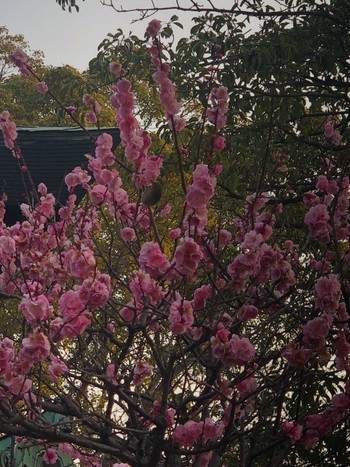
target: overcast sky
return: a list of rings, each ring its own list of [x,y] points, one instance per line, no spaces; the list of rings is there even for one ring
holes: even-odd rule
[[[122,28],[124,32],[132,31],[143,38],[146,22],[142,23],[138,22],[131,25],[132,20],[139,17],[137,13],[129,14],[115,12],[112,8],[101,5],[100,0],[87,0],[78,2],[81,6],[79,13],[72,13],[64,12],[54,0],[1,0],[1,11],[0,24],[8,28],[11,34],[23,34],[33,50],[42,50],[45,55],[45,60],[47,64],[58,66],[64,64],[68,64],[82,70],[86,69],[90,60],[96,56],[99,43],[104,39],[109,32],[115,32],[118,28]],[[146,4],[146,0],[115,0],[115,4],[134,5]],[[157,15],[157,19],[167,21],[175,12],[164,12]],[[189,30],[191,14],[182,14],[181,18]],[[229,0],[222,3],[231,4]]]

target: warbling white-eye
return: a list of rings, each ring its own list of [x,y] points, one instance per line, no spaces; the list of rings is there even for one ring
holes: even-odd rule
[[[162,194],[162,186],[160,182],[159,181],[155,181],[152,185],[146,188],[142,195],[141,200],[144,205],[148,206],[152,206],[156,204],[160,201]]]

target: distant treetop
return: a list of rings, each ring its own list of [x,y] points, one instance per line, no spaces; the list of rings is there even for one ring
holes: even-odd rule
[[[77,4],[76,0],[56,0],[56,4],[57,2],[62,8],[65,11],[68,6],[68,11],[71,12],[72,12],[73,7],[77,12],[79,11],[79,7]],[[85,0],[81,0],[83,1]]]

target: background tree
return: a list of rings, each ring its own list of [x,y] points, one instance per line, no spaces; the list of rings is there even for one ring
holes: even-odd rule
[[[6,77],[7,77],[16,70],[15,65],[10,61],[9,56],[12,51],[17,47],[21,48],[25,53],[31,57],[31,60],[34,66],[39,67],[43,65],[43,53],[40,51],[31,51],[29,44],[25,40],[23,35],[11,35],[8,29],[4,26],[0,26],[0,83],[1,85]]]
[[[63,107],[75,107],[74,116],[84,124],[88,124],[85,115],[91,108],[87,105],[82,105],[84,95],[91,93],[101,106],[99,114],[99,126],[113,126],[115,119],[114,113],[108,102],[110,90],[110,85],[104,83],[92,76],[87,72],[80,72],[76,69],[68,65],[57,67],[48,66],[44,65],[44,54],[38,50],[30,54],[30,47],[22,35],[10,35],[6,27],[1,27],[0,32],[0,42],[1,46],[0,65],[1,69],[0,78],[1,85],[0,90],[0,98],[2,109],[8,109],[18,125],[29,126],[71,126],[76,124],[67,113]],[[14,64],[10,61],[9,56],[15,48],[19,48],[29,55],[30,62],[37,75],[60,97],[60,103],[53,97],[48,94],[40,96],[37,90],[37,82],[35,78],[30,79],[20,74]]]

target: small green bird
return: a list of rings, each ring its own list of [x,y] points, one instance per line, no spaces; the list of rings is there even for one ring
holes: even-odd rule
[[[156,204],[160,201],[162,194],[162,186],[160,182],[159,181],[155,181],[152,185],[146,188],[142,195],[141,200],[144,205],[148,206],[152,206]]]

